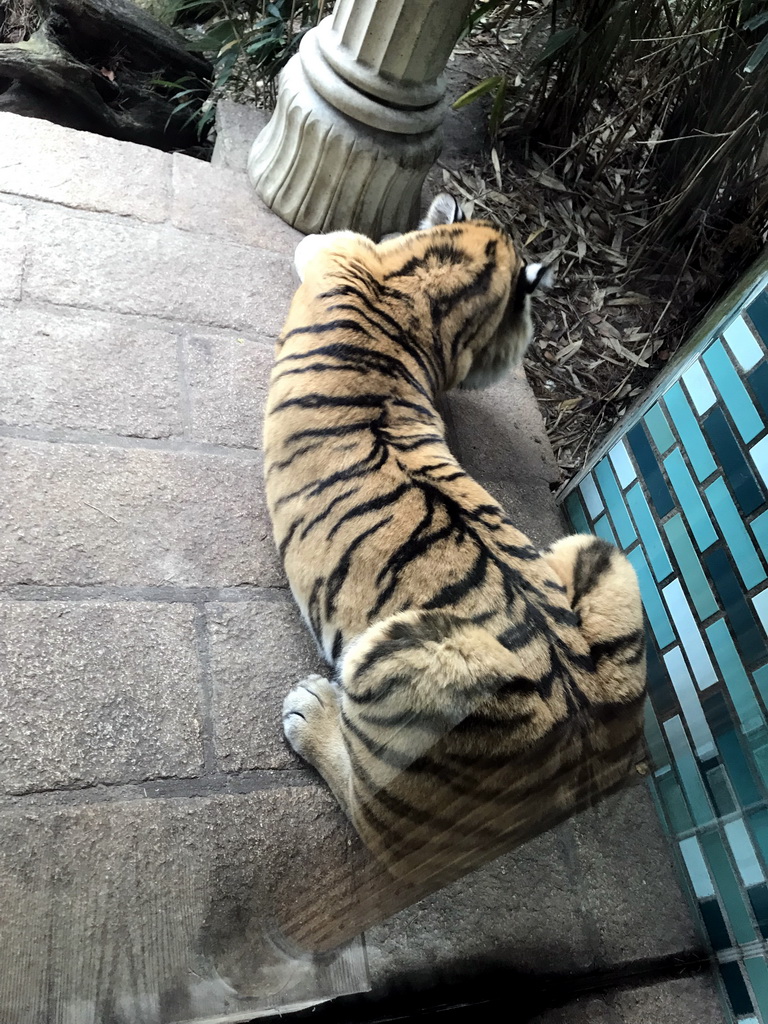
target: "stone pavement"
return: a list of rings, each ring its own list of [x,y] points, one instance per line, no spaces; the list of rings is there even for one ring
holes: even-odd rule
[[[219,148],[216,166],[0,113],[0,924],[0,1023],[14,1024],[165,1024],[172,1021],[247,1020],[263,1010],[384,985],[408,971],[491,954],[531,970],[586,971],[689,951],[699,946],[646,791],[638,786],[379,926],[349,948],[324,961],[286,959],[271,941],[280,912],[325,864],[353,866],[357,841],[320,781],[285,745],[280,730],[281,698],[295,680],[321,666],[292,603],[272,542],[262,488],[261,421],[273,346],[293,290],[291,255],[298,236],[259,204],[238,167],[238,144]],[[532,394],[521,374],[489,392],[452,395],[446,411],[459,455],[537,543],[563,532],[549,489],[557,474]],[[700,1024],[721,1021],[708,979],[698,979],[655,987],[655,1019]],[[650,997],[625,995],[601,1021],[646,1022]]]

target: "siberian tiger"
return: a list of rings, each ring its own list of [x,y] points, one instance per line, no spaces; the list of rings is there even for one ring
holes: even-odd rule
[[[624,781],[637,752],[645,691],[645,637],[637,578],[625,557],[603,540],[584,535],[567,537],[540,552],[511,523],[498,503],[462,469],[448,447],[435,398],[450,387],[485,387],[521,360],[531,338],[530,297],[547,279],[543,266],[523,263],[508,236],[488,221],[464,220],[455,199],[438,196],[419,230],[377,244],[351,231],[308,237],[297,246],[296,267],[301,281],[277,345],[265,421],[265,479],[274,536],[297,604],[334,673],[330,680],[313,675],[295,685],[284,701],[284,731],[293,749],[319,771],[368,847],[396,872],[441,871],[449,860],[455,876],[574,812]]]

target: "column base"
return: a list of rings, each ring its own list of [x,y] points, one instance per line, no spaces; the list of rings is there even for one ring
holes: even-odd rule
[[[304,69],[300,53],[291,59],[281,74],[278,102],[271,120],[255,141],[248,160],[248,176],[262,200],[287,223],[307,234],[348,228],[378,240],[382,235],[410,230],[418,223],[421,191],[426,174],[440,152],[442,141],[440,125],[418,134],[402,134],[381,130],[340,112],[315,90]],[[366,107],[376,100],[360,95]],[[396,112],[382,104],[384,115]]]

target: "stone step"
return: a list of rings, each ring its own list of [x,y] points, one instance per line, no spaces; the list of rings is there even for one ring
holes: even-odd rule
[[[0,524],[0,647],[5,642],[0,705],[0,961],[15,967],[0,973],[0,1021],[7,1024],[91,1024],[253,1019],[258,1010],[363,989],[368,982],[359,942],[327,962],[294,961],[275,952],[267,924],[312,868],[322,887],[326,866],[354,875],[356,839],[323,785],[284,745],[279,723],[281,697],[300,676],[319,667],[274,552],[261,481],[261,422],[274,341],[293,293],[292,253],[299,236],[259,203],[242,172],[257,116],[225,107],[214,165],[0,113],[0,487],[5,513]],[[517,964],[539,970],[583,969],[688,950],[697,944],[649,798],[639,787],[455,884],[368,933],[369,975],[377,985],[408,970],[503,953]],[[489,391],[449,395],[446,413],[456,452],[538,544],[551,542],[564,529],[549,488],[558,474],[530,388],[521,372]]]

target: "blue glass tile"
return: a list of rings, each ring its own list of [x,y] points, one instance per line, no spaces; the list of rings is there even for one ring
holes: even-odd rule
[[[694,893],[698,899],[704,899],[715,895],[715,889],[708,868],[706,864],[697,838],[695,836],[680,841],[678,845],[689,876]]]
[[[656,778],[654,782],[671,829],[676,834],[690,831],[694,826],[683,794],[674,771],[668,771],[667,773]]]
[[[764,353],[742,316],[738,316],[723,332],[723,336],[733,355],[745,371],[749,370],[761,359]]]
[[[636,527],[655,576],[659,582],[671,574],[672,568],[654,519],[639,483],[629,489],[626,493],[626,499],[634,518]]]
[[[651,638],[648,636],[646,648],[647,665],[646,669],[649,695],[656,713],[661,721],[680,711],[675,698],[675,694],[668,675]]]
[[[620,440],[608,453],[621,487],[625,488],[637,478],[636,470],[629,456],[624,442]]]
[[[753,404],[750,397],[721,342],[717,341],[712,344],[704,355],[703,360],[707,367],[726,407],[740,435],[745,442],[749,442],[764,429],[764,424]]]
[[[768,345],[768,291],[763,291],[746,309],[746,313],[749,317],[761,338],[764,344]]]
[[[662,592],[677,632],[687,656],[695,679],[699,689],[704,689],[716,682],[717,678],[714,668],[701,636],[700,629],[690,609],[679,580],[675,579],[661,590]]]
[[[664,727],[687,801],[697,825],[701,826],[711,823],[714,817],[710,803],[680,718],[675,717],[664,723]]]
[[[764,726],[765,722],[760,706],[756,699],[726,623],[723,619],[719,619],[705,630],[742,727],[749,734]]]
[[[764,1016],[768,1013],[768,967],[764,956],[745,958],[744,964],[751,986],[759,1008]],[[761,921],[761,932],[763,926]]]
[[[713,738],[702,709],[698,693],[692,681],[680,649],[676,647],[666,654],[663,659],[671,681],[676,693],[698,757],[703,761],[716,756],[716,750]]]
[[[756,662],[765,660],[766,650],[765,639],[745,598],[742,587],[733,570],[724,551],[718,548],[705,555],[703,559],[730,625],[732,635],[746,665],[750,666]]]
[[[732,499],[726,483],[721,477],[704,489],[714,516],[719,525],[728,548],[747,589],[752,589],[766,579],[766,572],[744,524],[743,518]]]
[[[753,676],[754,681],[763,703],[764,707],[768,708],[768,664],[754,671]]]
[[[652,449],[641,424],[637,424],[628,431],[626,437],[647,487],[652,502],[659,517],[663,518],[674,508],[674,502]]]
[[[736,942],[745,944],[756,940],[755,930],[739,884],[719,835],[715,832],[708,832],[701,835],[701,845]]]
[[[629,552],[627,556],[638,576],[644,608],[658,644],[662,650],[674,641],[675,636],[668,616],[642,550],[637,546],[633,551]]]
[[[682,375],[682,379],[685,384],[692,401],[698,413],[703,415],[716,401],[714,392],[701,364],[698,360]]]
[[[754,1007],[745,982],[740,966],[737,962],[719,963],[719,970],[733,1011],[737,1016],[754,1013]]]
[[[673,434],[669,427],[667,420],[658,402],[650,408],[645,414],[644,421],[652,439],[658,450],[662,454],[666,452],[674,443],[675,439]]]
[[[666,470],[699,549],[703,551],[717,540],[717,536],[701,497],[679,450],[675,449],[663,460]]]
[[[756,596],[752,598],[752,603],[756,611],[766,633],[768,633],[768,589],[765,589]]]
[[[765,882],[765,877],[756,855],[754,847],[742,819],[738,819],[724,825],[724,830],[733,855],[734,860],[745,886],[758,885]]]
[[[670,766],[669,754],[657,719],[650,701],[645,701],[645,739],[653,769],[657,771]]]
[[[605,514],[594,522],[594,532],[600,537],[617,546],[617,541],[609,520],[608,516]]]
[[[749,449],[750,455],[755,466],[764,484],[768,486],[768,437],[765,437]]]
[[[735,437],[726,420],[722,409],[714,408],[702,422],[702,426],[713,450],[716,454],[738,503],[745,515],[749,515],[757,510],[765,501],[765,495],[756,480]]]
[[[732,944],[728,930],[719,905],[716,899],[711,898],[706,900],[699,901],[698,906],[708,936],[713,950],[718,951],[731,948]]]
[[[755,398],[763,416],[768,422],[768,364],[764,363],[754,370],[748,375],[747,379],[753,390]]]
[[[738,808],[727,776],[722,766],[718,764],[716,767],[708,770],[705,774],[705,784],[718,814],[722,816],[734,813]]]
[[[603,502],[591,473],[584,478],[579,486],[580,490],[588,511],[592,519],[597,518],[604,509]]]
[[[567,514],[576,533],[590,533],[591,531],[588,524],[582,503],[577,492],[573,491],[564,501]]]
[[[674,515],[663,527],[677,561],[689,594],[699,617],[704,620],[717,612],[718,607],[682,519],[681,515]]]
[[[696,418],[678,381],[664,394],[664,401],[680,437],[684,450],[697,477],[701,482],[716,470],[716,464]]]
[[[757,541],[759,547],[762,552],[764,557],[768,559],[768,511],[763,513],[754,519],[751,524],[751,529]]]
[[[768,810],[760,810],[751,813],[746,817],[749,823],[756,841],[757,846],[760,853],[764,870],[768,863]]]
[[[594,472],[596,477],[615,530],[622,547],[627,548],[636,538],[636,534],[627,511],[625,503],[608,460],[604,459],[596,465]]]
[[[743,750],[731,715],[723,696],[717,692],[710,692],[706,697],[702,697],[702,706],[708,723],[713,734],[733,789],[742,807],[759,803],[762,798]]]

